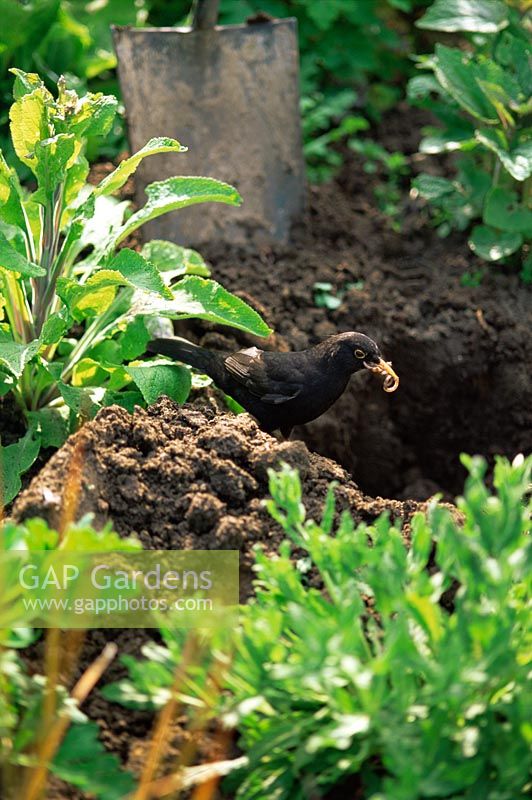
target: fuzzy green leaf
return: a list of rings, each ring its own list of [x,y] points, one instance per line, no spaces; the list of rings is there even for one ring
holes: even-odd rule
[[[46,320],[43,326],[40,336],[40,342],[44,345],[50,345],[55,344],[60,341],[67,331],[71,322],[67,313],[63,310],[60,312],[56,312],[50,315]]]
[[[155,266],[138,253],[128,248],[125,248],[120,250],[116,256],[109,264],[110,269],[116,270],[122,274],[129,284],[145,291],[152,292],[168,299],[172,299],[172,293],[165,284]]]
[[[57,282],[57,294],[63,301],[75,319],[80,320],[87,316],[92,316],[103,313],[112,303],[116,295],[117,288],[128,283],[119,270],[109,270],[105,269],[94,273],[83,285],[75,280],[60,278]]]
[[[8,71],[15,75],[15,80],[13,86],[13,96],[16,101],[27,94],[31,94],[36,89],[46,89],[45,85],[40,77],[37,73],[29,73],[17,68],[12,68]]]
[[[126,328],[118,339],[121,360],[125,361],[129,361],[137,358],[143,354],[151,337],[144,320],[142,317],[136,317]]]
[[[0,269],[4,269],[18,273],[25,277],[38,277],[46,275],[45,269],[29,261],[23,256],[13,246],[2,231],[0,229]]]
[[[188,397],[191,386],[191,375],[189,370],[185,367],[167,362],[157,361],[153,362],[145,362],[141,365],[125,367],[128,373],[134,381],[148,404],[153,404],[160,396],[166,395],[178,403],[184,403]]]
[[[38,456],[41,445],[41,434],[31,427],[24,436],[13,444],[3,447],[0,443],[0,508],[13,500],[20,490],[21,486],[21,475],[28,470]]]
[[[35,172],[35,164],[34,152],[37,143],[49,137],[49,128],[46,113],[44,95],[44,90],[38,89],[29,94],[25,94],[12,105],[10,111],[11,134],[14,148],[18,158]]]
[[[26,231],[26,222],[23,208],[22,191],[17,173],[14,169],[9,167],[0,150],[0,219],[8,224],[18,226],[22,231]]]
[[[105,391],[99,387],[77,387],[71,386],[60,381],[58,387],[66,405],[69,407],[76,417],[80,417],[85,420],[92,419],[101,407],[101,402]]]
[[[121,188],[127,180],[136,170],[141,161],[148,156],[168,152],[175,152],[179,153],[186,152],[187,148],[183,146],[175,139],[164,137],[150,139],[139,151],[129,158],[122,161],[116,169],[100,182],[95,191],[95,196],[110,194]]]
[[[423,29],[452,32],[495,33],[506,27],[509,23],[508,15],[509,11],[507,5],[501,0],[435,0],[421,19],[416,22],[416,26]]]
[[[57,186],[65,180],[67,170],[72,164],[77,155],[80,145],[76,140],[73,134],[59,134],[53,137],[37,142],[34,149],[35,158],[32,165],[32,169],[36,176],[39,183],[39,190],[33,194],[33,200],[43,205],[50,201]]]
[[[166,180],[150,184],[146,189],[148,200],[144,207],[131,216],[119,232],[116,243],[120,242],[143,224],[168,212],[203,202],[218,202],[235,206],[241,205],[242,199],[236,189],[226,183],[210,178],[190,176],[192,177],[173,177]]]
[[[485,225],[477,225],[473,230],[470,238],[468,244],[475,253],[482,258],[489,261],[497,261],[517,251],[522,244],[523,240],[521,234],[506,232],[502,233],[492,228]]]
[[[66,116],[66,131],[74,133],[76,137],[105,136],[109,133],[115,118],[118,106],[118,99],[112,95],[106,95],[89,93],[78,100],[74,114]]]
[[[203,277],[209,277],[210,270],[200,253],[195,250],[183,247],[169,241],[161,240],[152,240],[143,245],[141,254],[162,272],[172,273],[172,277],[189,274],[199,275]]]
[[[58,448],[62,446],[66,440],[69,434],[69,426],[67,416],[64,412],[64,409],[46,407],[36,411],[28,412],[28,418],[33,426],[39,429],[41,434],[41,444],[43,448],[51,447]]]
[[[25,367],[29,362],[37,353],[41,345],[38,339],[28,344],[19,343],[9,339],[4,333],[0,338],[0,365],[4,366],[9,372],[17,378],[21,376]]]
[[[243,301],[226,290],[215,281],[195,276],[186,276],[174,286],[172,302],[160,301],[156,297],[145,295],[135,295],[132,306],[132,314],[159,315],[178,319],[197,317],[219,324],[229,325],[259,336],[268,336],[272,331],[261,318],[258,313]]]

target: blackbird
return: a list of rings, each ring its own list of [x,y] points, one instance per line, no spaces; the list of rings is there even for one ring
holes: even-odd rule
[[[395,391],[399,383],[399,378],[388,363],[382,359],[378,346],[372,339],[359,332],[349,332],[331,336],[319,344],[304,351],[284,353],[263,351],[255,347],[240,350],[227,356],[201,347],[181,338],[156,338],[148,346],[148,352],[165,355],[189,365],[209,376],[218,387],[233,398],[257,419],[262,429],[268,433],[278,429],[287,438],[293,427],[311,421],[325,412],[343,393],[352,374],[364,368],[385,376],[383,388],[389,392]]]

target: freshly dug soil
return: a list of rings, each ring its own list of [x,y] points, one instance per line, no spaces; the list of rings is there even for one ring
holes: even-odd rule
[[[16,501],[12,515],[19,520],[41,515],[57,528],[74,489],[77,493],[73,514],[77,519],[90,511],[98,528],[110,519],[120,536],[136,535],[147,549],[240,549],[243,555],[242,568],[246,569],[252,561],[252,546],[262,543],[267,551],[274,552],[284,535],[265,510],[262,502],[268,495],[268,468],[284,462],[298,468],[303,486],[303,497],[309,517],[320,518],[329,483],[333,480],[339,482],[335,491],[338,512],[349,509],[356,522],[370,521],[386,510],[406,523],[420,503],[365,497],[343,468],[330,460],[314,454],[300,441],[281,442],[261,431],[249,415],[216,414],[212,409],[178,405],[167,398],[163,398],[146,410],[139,409],[132,415],[120,407],[112,406],[102,410],[60,449]]]
[[[268,469],[283,461],[299,469],[307,515],[320,520],[329,482],[336,481],[337,512],[349,510],[356,522],[372,522],[383,510],[402,522],[406,542],[409,538],[409,519],[423,504],[371,498],[361,492],[344,469],[328,459],[311,453],[301,441],[280,442],[261,431],[249,415],[217,414],[212,408],[180,407],[165,397],[146,410],[138,409],[133,416],[116,405],[102,410],[60,449],[16,501],[12,516],[19,521],[39,515],[57,527],[68,506],[76,519],[91,511],[98,527],[110,519],[121,536],[138,536],[146,549],[239,549],[241,553],[241,593],[243,599],[251,593],[252,547],[259,542],[270,553],[274,553],[285,535],[265,510],[262,502],[268,495]],[[134,771],[142,767],[154,716],[148,712],[133,712],[104,700],[97,687],[82,708],[100,726],[102,742]],[[140,648],[156,631],[133,630],[88,631],[75,677],[99,654],[108,640],[117,642],[120,652],[140,656]],[[206,760],[226,757],[218,736],[198,737],[199,754]],[[182,745],[191,738],[182,718],[174,725],[170,750],[175,759]],[[24,654],[31,669],[42,669],[42,642]],[[116,660],[106,672],[101,685],[124,677],[125,669]]]
[[[310,188],[308,217],[294,230],[292,244],[255,250],[223,245],[203,248],[202,253],[212,263],[214,277],[228,289],[243,296],[264,314],[277,335],[260,347],[285,350],[302,349],[334,333],[358,329],[375,339],[401,378],[400,389],[390,396],[381,391],[379,380],[369,375],[357,375],[336,405],[320,419],[295,432],[310,448],[341,463],[365,492],[392,497],[424,499],[439,488],[450,498],[462,489],[464,473],[459,463],[460,452],[513,455],[532,449],[532,305],[530,289],[514,274],[497,265],[487,265],[472,254],[463,234],[440,240],[431,228],[426,204],[407,198],[400,211],[401,232],[392,231],[391,220],[378,209],[373,190],[382,176],[366,174],[362,158],[350,153],[339,179],[327,185]],[[408,155],[415,154],[426,116],[401,107],[387,116],[375,137],[391,151],[398,149]],[[226,328],[223,337],[205,331],[205,324],[188,325],[188,332],[207,345],[227,349],[247,342]],[[314,283],[332,283],[332,293],[343,299],[334,311],[315,306]],[[411,159],[412,170],[434,171],[436,159],[416,156]],[[479,287],[463,286],[463,275],[483,268],[485,275]]]

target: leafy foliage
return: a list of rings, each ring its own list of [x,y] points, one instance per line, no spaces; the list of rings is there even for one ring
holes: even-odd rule
[[[532,459],[497,460],[494,478],[495,494],[491,495],[484,483],[486,464],[481,458],[462,458],[469,471],[463,498],[457,500],[463,523],[446,508],[433,504],[427,516],[418,513],[412,521],[410,548],[406,548],[400,530],[384,515],[372,526],[355,526],[346,512],[333,537],[334,487],[330,490],[321,525],[306,519],[297,473],[288,467],[270,476],[269,512],[289,536],[276,559],[257,551],[256,599],[243,609],[240,629],[211,643],[209,662],[192,668],[179,697],[194,707],[215,708],[228,726],[237,727],[248,765],[229,779],[236,797],[251,800],[267,796],[296,800],[324,794],[350,776],[360,776],[360,797],[400,800],[445,797],[515,799],[527,796],[531,736],[526,691],[529,656],[527,594],[530,587],[530,546],[526,502]],[[124,657],[131,677],[106,689],[106,696],[132,707],[159,707],[167,701],[176,665],[181,663],[182,643],[178,635],[165,630],[167,647],[148,645],[146,662]]]
[[[15,780],[13,769],[33,767],[36,763],[36,751],[42,734],[46,708],[50,708],[50,694],[48,678],[40,674],[29,675],[16,650],[32,643],[38,636],[32,629],[31,612],[16,601],[21,589],[17,574],[2,568],[2,599],[0,610],[0,773]],[[73,725],[61,743],[49,768],[55,775],[102,800],[119,800],[134,788],[133,776],[121,769],[119,759],[107,752],[97,737],[98,727],[89,721],[62,685],[56,685],[55,689],[54,714],[49,725],[64,717]],[[136,540],[120,538],[109,525],[97,532],[91,525],[90,517],[86,517],[67,526],[62,535],[50,528],[44,520],[34,519],[21,524],[7,522],[0,528],[0,550],[27,553],[58,550],[101,553],[105,552],[136,551],[142,548]],[[14,614],[17,627],[11,627]]]
[[[526,246],[532,239],[532,212],[530,205],[532,178],[532,130],[530,126],[532,82],[532,54],[529,25],[526,20],[525,3],[516,3],[515,7],[497,0],[437,0],[417,24],[422,28],[463,34],[468,42],[467,50],[437,43],[433,56],[419,58],[419,67],[431,73],[411,79],[409,87],[411,101],[434,110],[442,125],[428,131],[420,146],[421,152],[433,154],[454,151],[460,153],[455,181],[422,174],[413,181],[414,188],[431,203],[440,235],[445,236],[453,229],[470,231],[469,246],[481,258],[488,261],[500,261],[519,253],[523,262],[523,277],[528,278],[531,267],[526,264]]]
[[[118,757],[107,752],[97,736],[98,726],[88,720],[62,686],[57,686],[55,692],[55,713],[53,721],[65,716],[72,725],[61,743],[53,761],[49,766],[51,772],[72,785],[79,787],[100,800],[120,800],[133,790],[135,783],[133,776],[122,769]],[[26,768],[34,766],[36,761],[31,749],[36,747],[42,728],[46,699],[48,694],[46,677],[38,674],[29,675],[18,654],[13,649],[5,649],[0,652],[0,769],[13,777],[13,768]]]
[[[191,379],[187,370],[157,361],[136,365],[150,337],[151,319],[199,317],[266,336],[270,329],[250,307],[205,276],[209,272],[199,254],[171,243],[157,242],[146,245],[142,254],[119,245],[146,222],[172,210],[207,201],[238,205],[241,199],[233,187],[208,177],[174,177],[148,185],[146,205],[130,215],[127,203],[117,201],[111,194],[121,188],[143,159],[163,152],[180,153],[187,149],[169,137],[152,139],[94,187],[84,184],[89,170],[85,148],[87,135],[105,136],[113,125],[117,104],[116,98],[96,93],[78,97],[60,78],[56,99],[37,75],[17,70],[10,116],[13,147],[19,158],[32,172],[38,188],[30,194],[21,187],[16,173],[0,155],[0,395],[11,392],[27,420],[28,434],[17,443],[0,449],[0,502],[9,503],[20,487],[20,476],[36,459],[41,445],[58,446],[75,426],[103,406],[116,403],[132,409],[136,402],[151,401],[164,391],[181,403],[188,394]]]
[[[390,106],[400,96],[399,79],[410,72],[407,41],[410,29],[402,16],[427,5],[429,0],[329,0],[325,2],[304,0],[220,0],[220,20],[222,24],[240,23],[260,11],[279,17],[294,16],[298,19],[303,99],[302,108],[305,131],[305,143],[308,147],[309,174],[312,180],[329,178],[337,168],[338,156],[329,145],[343,137],[343,116],[351,116],[353,104],[365,105],[371,118]],[[15,66],[40,73],[51,90],[60,75],[64,75],[67,87],[81,93],[89,89],[120,96],[116,73],[116,59],[112,46],[110,25],[148,25],[170,26],[190,23],[191,0],[175,0],[171,3],[154,0],[107,0],[89,4],[82,0],[0,0],[0,9],[4,23],[0,32],[0,96],[8,108],[11,85],[8,69]],[[97,155],[114,158],[126,149],[123,119],[119,114],[105,139],[88,135],[87,153],[90,161]],[[8,135],[8,120],[6,115],[0,119],[0,145],[10,165],[16,163]],[[318,106],[323,108],[322,127],[315,129],[316,117],[312,110]],[[333,135],[329,143],[326,138],[313,148],[314,129],[319,137]],[[29,173],[24,166],[21,172],[25,180]]]
[[[52,90],[60,75],[64,75],[67,87],[81,93],[99,89],[119,97],[118,84],[115,73],[116,59],[112,45],[110,25],[139,25],[146,21],[148,10],[147,0],[106,0],[96,3],[89,3],[84,0],[0,0],[0,11],[2,22],[0,30],[0,102],[3,110],[0,114],[0,147],[10,164],[20,166],[14,156],[9,136],[7,111],[10,103],[12,81],[9,72],[9,67],[18,67],[27,72],[39,72],[48,89]],[[88,134],[88,155],[91,160],[98,154],[113,158],[126,148],[123,120],[116,117],[105,140]],[[30,171],[24,168],[19,171],[25,179]]]

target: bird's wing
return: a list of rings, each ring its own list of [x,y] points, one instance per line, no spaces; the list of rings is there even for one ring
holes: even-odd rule
[[[297,376],[284,377],[282,373],[278,371],[272,363],[264,358],[265,353],[254,346],[229,355],[224,361],[227,371],[252,394],[265,403],[276,405],[281,404],[295,398],[302,391],[302,383],[297,380]]]

